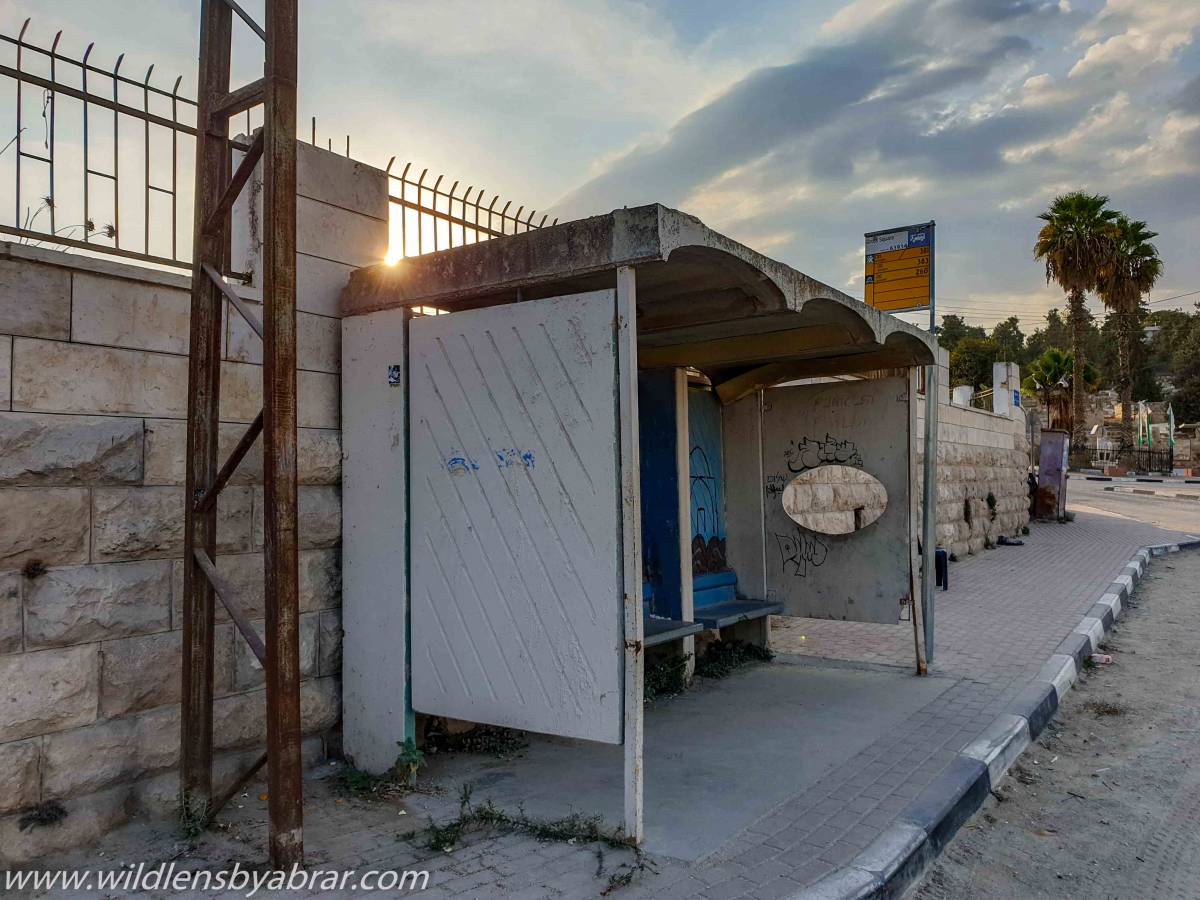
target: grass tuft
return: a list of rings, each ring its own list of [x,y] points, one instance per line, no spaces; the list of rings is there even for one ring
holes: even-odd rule
[[[430,732],[426,738],[426,752],[431,755],[442,753],[465,753],[494,756],[500,759],[508,759],[528,748],[529,742],[525,733],[521,731],[492,725],[479,725],[469,731],[456,734],[449,734],[441,732]]]
[[[514,814],[501,810],[489,800],[480,805],[473,805],[471,801],[472,790],[470,784],[463,784],[459,815],[451,821],[440,824],[434,822],[421,831],[410,831],[397,835],[399,840],[417,844],[432,852],[447,853],[454,851],[468,834],[486,831],[498,831],[529,836],[540,842],[560,842],[575,845],[598,844],[596,878],[603,877],[605,866],[604,848],[630,851],[633,855],[632,861],[620,864],[608,877],[607,887],[601,893],[606,895],[631,883],[635,876],[650,866],[642,851],[619,831],[602,828],[600,817],[574,814],[555,819],[541,819],[530,817],[521,810]]]
[[[768,649],[742,641],[718,641],[711,645],[705,655],[697,659],[695,672],[698,676],[714,679],[724,678],[741,668],[755,662],[770,662],[775,655]]]
[[[204,832],[209,823],[208,804],[192,800],[181,796],[178,811],[178,819],[181,833],[187,839],[194,839]]]
[[[380,774],[373,774],[349,765],[339,770],[332,779],[335,789],[344,795],[364,799],[379,799],[385,796],[409,792],[415,789],[417,772],[425,763],[425,756],[411,738],[400,744],[401,751],[390,769]]]
[[[644,672],[644,689],[643,694],[645,701],[681,694],[687,689],[686,670],[691,654],[687,654],[680,656],[671,656],[662,658],[646,666]]]

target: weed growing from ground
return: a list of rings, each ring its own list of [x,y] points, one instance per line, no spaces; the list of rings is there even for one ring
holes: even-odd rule
[[[500,759],[507,759],[528,748],[529,742],[526,734],[522,731],[489,725],[480,725],[469,731],[458,734],[448,734],[440,732],[431,732],[426,739],[426,752],[431,755],[439,753],[469,753],[495,756]]]
[[[691,654],[666,657],[646,666],[644,673],[644,687],[643,696],[647,702],[658,698],[676,695],[684,692],[687,686],[686,671]]]
[[[769,662],[774,658],[774,654],[766,648],[741,641],[722,641],[712,644],[705,655],[697,659],[695,672],[698,676],[715,679],[724,678],[746,665],[756,662]]]
[[[621,831],[604,829],[598,816],[571,815],[554,819],[541,819],[530,817],[521,810],[514,814],[501,810],[489,800],[480,805],[472,805],[472,788],[464,783],[460,800],[459,816],[441,825],[435,822],[422,830],[402,833],[397,836],[398,840],[414,843],[433,853],[450,853],[460,845],[465,835],[489,830],[529,836],[540,842],[561,842],[577,845],[598,844],[596,878],[603,877],[605,865],[604,848],[628,851],[633,854],[633,862],[621,863],[609,876],[604,895],[629,884],[637,874],[648,869],[650,864],[641,850],[625,837]]]
[[[344,795],[364,799],[378,799],[388,795],[406,793],[415,789],[417,772],[425,763],[425,755],[410,738],[400,745],[401,751],[391,768],[381,774],[373,774],[348,765],[339,770],[333,777],[334,787]]]

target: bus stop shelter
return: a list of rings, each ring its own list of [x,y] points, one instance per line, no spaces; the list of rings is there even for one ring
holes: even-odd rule
[[[918,503],[915,431],[918,370],[935,360],[931,336],[660,205],[651,204],[356,271],[343,295],[343,498],[344,720],[346,752],[361,768],[389,768],[421,713],[624,747],[624,830],[640,842],[643,828],[643,672],[648,648],[670,645],[687,654],[702,629],[766,637],[768,616],[777,613],[913,625],[916,653]]]

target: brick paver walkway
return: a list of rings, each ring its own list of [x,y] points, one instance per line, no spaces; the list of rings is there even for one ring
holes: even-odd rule
[[[1120,517],[1080,512],[1073,525],[1035,525],[1024,547],[1000,547],[951,566],[951,591],[937,593],[937,652],[933,673],[954,683],[892,733],[843,762],[799,795],[789,797],[706,859],[693,866],[669,859],[651,859],[654,871],[643,872],[615,895],[624,898],[732,900],[741,896],[766,900],[788,896],[846,863],[890,825],[905,806],[1018,695],[1140,546],[1178,541],[1179,535]],[[423,897],[494,897],[545,898],[598,896],[631,857],[629,853],[490,832],[465,836],[453,852],[433,854],[396,838],[407,823],[392,805],[337,800],[326,785],[310,784],[306,791],[306,843],[310,865],[331,868],[428,868],[432,876]],[[912,629],[804,619],[789,621],[775,631],[778,649],[801,654],[814,666],[824,659],[912,667]],[[241,811],[230,810],[230,829],[212,837],[193,863],[264,858],[265,814],[251,789]],[[170,849],[127,836],[105,839],[106,858],[170,856]],[[457,806],[455,797],[423,798],[419,806],[446,822]],[[95,850],[47,865],[96,866]]]
[[[937,593],[934,674],[958,678],[955,685],[906,722],[905,726],[855,756],[799,796],[791,798],[724,848],[702,871],[690,872],[667,891],[647,882],[633,895],[646,897],[765,898],[785,896],[846,863],[891,824],[899,811],[934,779],[959,750],[976,738],[1037,674],[1044,663],[1141,546],[1179,540],[1179,535],[1120,517],[1080,512],[1073,524],[1036,524],[1023,547],[999,547],[951,566],[951,590]],[[794,619],[775,631],[777,649],[809,656],[913,667],[912,628],[806,619]]]

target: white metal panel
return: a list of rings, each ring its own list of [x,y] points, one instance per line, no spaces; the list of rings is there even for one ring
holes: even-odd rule
[[[414,319],[411,325],[411,552],[413,705],[420,712],[618,744],[622,735],[623,564],[617,385],[616,300],[611,290]]]
[[[911,515],[909,379],[905,376],[774,388],[763,392],[762,447],[767,599],[785,603],[785,614],[896,624],[906,606],[911,590],[911,547],[913,519]],[[782,488],[799,474],[826,463],[857,466],[883,483],[889,502],[878,520],[857,532],[837,536],[804,529],[784,512]]]
[[[395,763],[399,743],[412,736],[406,730],[405,641],[407,602],[404,566],[407,542],[404,423],[407,387],[404,380],[406,310],[394,308],[342,320],[342,416],[344,461],[342,466],[343,708],[346,752],[359,768],[382,773]]]

